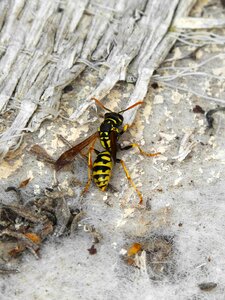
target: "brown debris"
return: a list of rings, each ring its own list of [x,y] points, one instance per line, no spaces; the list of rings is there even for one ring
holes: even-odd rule
[[[159,87],[159,86],[157,82],[153,82],[151,85],[152,88],[154,89],[158,89]]]
[[[93,244],[91,247],[92,248],[86,249],[88,250],[90,255],[95,255],[97,252],[97,250]]]
[[[149,240],[139,243],[135,243],[128,247],[127,254],[124,258],[125,262],[129,265],[142,269],[144,268],[146,272],[150,273],[152,279],[158,279],[174,271],[172,270],[173,246],[173,238],[165,236],[152,236]]]
[[[93,242],[94,244],[99,243],[102,239],[103,238],[101,233],[95,229],[96,228],[92,225],[86,224],[84,226],[84,231],[89,232],[93,238]]]
[[[28,249],[37,259],[40,258],[39,253],[41,247],[44,240],[53,233],[58,236],[64,233],[72,230],[75,231],[75,227],[78,228],[78,223],[84,214],[83,212],[69,208],[69,207],[65,198],[66,192],[57,190],[55,191],[50,189],[45,191],[45,196],[43,197],[37,198],[25,204],[12,203],[8,204],[1,204],[0,209],[0,273],[5,274],[18,271],[13,267],[7,271],[7,266],[4,268],[4,262],[18,263],[19,257]],[[92,234],[95,238],[97,240],[98,233],[92,228],[93,233]],[[16,192],[20,190],[9,186],[8,191],[12,190]],[[3,263],[2,269],[1,267],[1,263]]]
[[[72,212],[72,218],[70,226],[70,234],[73,234],[78,228],[78,224],[80,220],[81,220],[84,215],[85,217],[85,212],[78,210],[76,212]]]
[[[217,287],[217,284],[213,282],[205,282],[198,285],[198,287],[203,291],[210,291]]]
[[[19,188],[23,188],[27,186],[31,179],[32,178],[27,178],[29,179],[24,180],[19,184]]]
[[[4,274],[17,273],[19,270],[17,268],[10,266],[12,265],[4,264],[0,264],[0,274]]]
[[[8,192],[12,191],[16,193],[18,204],[23,204],[23,200],[20,189],[16,187],[12,186],[10,186],[6,188],[5,192]]]
[[[57,222],[54,234],[56,236],[60,236],[64,233],[68,223],[70,219],[71,214],[68,206],[66,201],[64,197],[57,199],[57,204],[55,212],[55,217],[56,215]]]
[[[14,231],[7,229],[0,231],[0,237],[4,236],[5,235],[16,239],[22,243],[21,248],[20,247],[18,251],[21,249],[21,253],[25,248],[29,249],[32,254],[37,258],[39,258],[37,254],[38,249],[39,251],[39,246],[35,243],[29,238],[24,234]]]
[[[36,223],[45,223],[46,221],[46,217],[35,214],[37,213],[32,212],[30,208],[26,208],[25,206],[21,205],[16,205],[11,204],[7,205],[2,205],[2,208],[7,211],[9,211],[8,210],[12,212],[18,216],[23,218],[31,222]]]
[[[72,91],[73,91],[73,86],[71,85],[67,85],[63,90],[64,93],[68,93]]]
[[[197,105],[193,108],[193,112],[196,113],[200,114],[204,114],[205,112],[202,108],[201,106]]]
[[[34,243],[36,244],[40,244],[41,243],[41,239],[37,234],[30,232],[23,234]]]
[[[139,243],[134,243],[127,251],[127,255],[130,256],[137,254],[142,248],[142,245]]]

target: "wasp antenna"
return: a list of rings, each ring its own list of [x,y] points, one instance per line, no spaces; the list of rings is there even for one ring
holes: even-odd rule
[[[142,101],[138,101],[140,102],[137,102],[124,110],[122,110],[118,113],[122,113],[133,108],[138,105],[144,104],[144,102]]]
[[[107,108],[97,99],[93,97],[90,99],[95,101],[97,105],[106,110],[110,112],[113,112],[111,110]]]

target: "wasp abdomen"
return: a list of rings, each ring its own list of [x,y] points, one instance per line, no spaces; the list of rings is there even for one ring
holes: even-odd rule
[[[112,162],[111,155],[109,151],[103,151],[98,154],[96,159],[93,164],[93,178],[95,183],[98,187],[100,189],[103,191],[106,189],[109,183],[111,177],[112,169]]]

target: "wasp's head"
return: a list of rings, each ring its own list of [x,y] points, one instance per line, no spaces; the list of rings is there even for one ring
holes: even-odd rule
[[[113,112],[102,104],[99,100],[95,98],[90,98],[95,101],[97,105],[98,105],[102,108],[110,112],[108,113],[106,113],[104,117],[105,120],[110,120],[111,118],[111,122],[113,122],[115,127],[117,127],[121,126],[123,122],[123,118],[122,113],[126,111],[131,109],[136,106],[145,103],[141,101],[135,103],[127,108],[118,112],[119,113]]]
[[[104,117],[106,121],[107,119],[110,120],[115,123],[114,126],[117,127],[121,126],[123,122],[123,118],[124,119],[122,115],[118,113],[114,112],[109,112],[111,113],[106,113]]]

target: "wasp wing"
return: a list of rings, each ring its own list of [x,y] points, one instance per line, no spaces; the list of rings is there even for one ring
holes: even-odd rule
[[[116,160],[117,148],[117,132],[113,130],[113,131],[110,132],[110,138],[111,152],[110,150],[112,158],[115,164]]]
[[[87,146],[99,136],[99,134],[100,133],[96,132],[83,141],[61,154],[61,156],[56,160],[55,165],[56,170],[58,171],[66,165],[73,161],[73,160],[78,153],[84,148]]]
[[[49,155],[45,149],[40,146],[36,144],[34,145],[30,148],[29,152],[35,155],[36,155],[37,159],[43,162],[52,163],[50,164],[55,164],[55,160]]]

